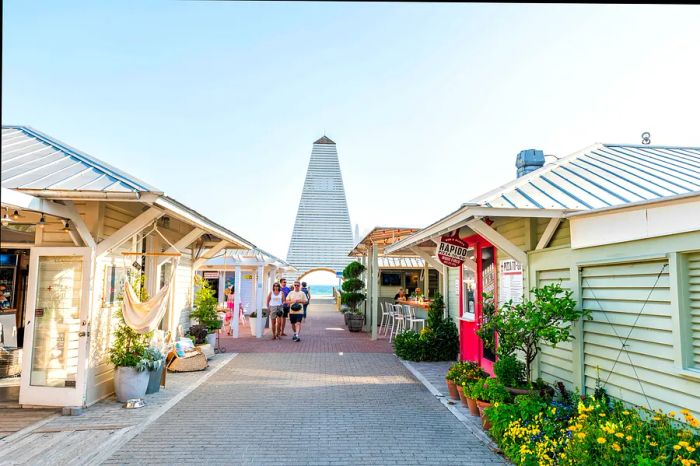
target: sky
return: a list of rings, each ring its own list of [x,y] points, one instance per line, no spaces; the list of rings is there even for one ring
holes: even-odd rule
[[[425,227],[477,196],[515,178],[515,154],[532,147],[561,158],[596,142],[640,144],[642,132],[650,132],[653,145],[700,146],[700,13],[698,6],[640,5],[529,5],[486,4],[152,1],[11,1],[3,1],[2,123],[28,125],[141,179],[275,255],[285,259],[313,142],[324,134],[336,141],[351,220],[363,234],[375,226]]]

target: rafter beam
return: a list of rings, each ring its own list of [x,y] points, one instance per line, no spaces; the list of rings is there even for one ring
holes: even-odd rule
[[[540,250],[546,248],[553,237],[558,227],[562,220],[561,218],[552,218],[549,222],[542,236],[536,246],[535,250]]]
[[[84,222],[73,201],[64,201],[65,206],[73,212],[71,219],[70,231],[76,231],[80,238],[85,245],[92,248],[96,248],[96,243],[88,227]]]
[[[96,254],[98,257],[107,253],[127,240],[140,232],[164,213],[160,210],[152,207],[141,214],[122,227],[110,236],[97,244],[97,249]]]
[[[198,228],[194,228],[184,236],[172,245],[175,246],[169,248],[164,252],[168,253],[172,253],[179,252],[179,250],[186,248],[188,246],[203,234],[205,233],[203,229]],[[167,256],[158,260],[158,267],[160,267],[166,262],[170,260]]]
[[[194,271],[206,263],[206,261],[214,257],[214,256],[228,245],[230,245],[229,241],[225,240],[222,240],[205,252],[201,257],[194,261],[192,267]]]
[[[473,219],[467,223],[467,226],[494,245],[498,248],[504,251],[514,259],[524,266],[527,264],[527,254],[498,232],[480,219]]]
[[[434,258],[428,253],[417,247],[412,247],[409,249],[421,258],[432,267],[437,270],[441,274],[443,274],[443,264],[442,264]]]

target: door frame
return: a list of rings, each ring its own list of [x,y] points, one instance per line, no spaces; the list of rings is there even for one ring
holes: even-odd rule
[[[32,247],[30,253],[29,273],[27,285],[27,295],[25,303],[25,333],[19,403],[23,405],[60,406],[81,407],[85,405],[89,337],[88,333],[91,303],[91,285],[93,274],[93,250],[88,247]],[[75,256],[83,258],[82,272],[81,297],[79,315],[80,322],[78,352],[78,363],[75,387],[43,387],[30,385],[34,344],[34,322],[36,306],[39,257]]]

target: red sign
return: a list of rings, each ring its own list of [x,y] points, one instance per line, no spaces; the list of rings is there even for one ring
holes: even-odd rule
[[[437,257],[441,263],[449,267],[460,267],[463,263],[468,253],[468,244],[459,237],[459,229],[451,233],[442,236],[439,244],[437,248]]]

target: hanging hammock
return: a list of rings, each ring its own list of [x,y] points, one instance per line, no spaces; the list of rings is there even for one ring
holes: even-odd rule
[[[173,256],[173,263],[172,270],[169,281],[150,299],[142,303],[127,279],[124,284],[124,298],[122,306],[122,313],[126,324],[135,331],[140,334],[144,334],[157,329],[167,310],[168,299],[170,295],[170,291],[175,280],[177,268],[179,261],[180,251],[175,253],[159,252],[151,253],[141,253],[123,252],[122,256],[135,255],[158,256]],[[153,229],[148,233],[144,235],[144,237],[154,231],[158,234],[177,252],[177,248],[159,232],[155,223]]]

